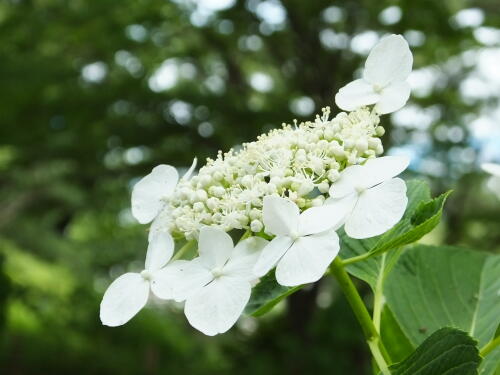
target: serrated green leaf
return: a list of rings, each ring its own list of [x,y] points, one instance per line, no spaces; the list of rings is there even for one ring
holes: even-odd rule
[[[405,251],[385,281],[384,293],[387,304],[405,335],[414,346],[419,345],[429,333],[445,326],[451,326],[464,330],[477,339],[481,347],[493,338],[500,321],[500,277],[500,256],[481,252],[452,247],[442,247],[418,245]]]
[[[478,374],[478,368],[481,361],[476,341],[470,337],[467,333],[453,328],[442,328],[435,332],[430,336],[405,360],[390,367],[391,375],[474,375]]]
[[[401,247],[415,242],[434,229],[439,223],[441,218],[443,207],[447,198],[452,193],[449,191],[436,198],[428,201],[422,202],[418,205],[412,215],[403,219],[393,228],[381,236],[374,248],[369,251],[373,255],[380,254],[395,248]]]
[[[430,198],[430,191],[426,182],[418,180],[409,180],[407,184],[407,194],[409,202],[402,220],[392,229],[383,235],[363,240],[357,240],[347,237],[343,231],[338,232],[342,240],[341,247],[341,255],[344,259],[368,253],[372,255],[361,262],[353,264],[347,266],[348,272],[370,284],[374,288],[378,278],[386,275],[401,253],[399,248],[417,241],[436,227],[441,218],[443,206],[450,192],[433,199]],[[392,250],[383,257],[377,256]]]
[[[260,316],[268,312],[283,299],[301,289],[304,286],[289,287],[283,286],[277,283],[274,273],[270,273],[263,277],[257,286],[253,288],[251,297],[244,311],[246,315]]]

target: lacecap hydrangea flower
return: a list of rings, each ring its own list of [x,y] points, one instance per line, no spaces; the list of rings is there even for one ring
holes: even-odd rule
[[[259,137],[256,141],[243,144],[240,149],[218,154],[215,159],[210,159],[194,174],[195,163],[184,177],[179,179],[176,169],[167,165],[160,165],[135,185],[132,192],[132,214],[141,223],[151,223],[145,270],[140,273],[127,273],[113,282],[105,293],[101,306],[101,319],[104,325],[116,326],[127,322],[146,304],[150,289],[157,298],[184,302],[185,315],[192,326],[208,335],[223,333],[234,325],[250,298],[252,286],[259,282],[259,278],[273,271],[279,284],[292,286],[315,282],[323,276],[340,249],[340,241],[336,231],[343,226],[347,235],[354,238],[367,238],[384,233],[401,219],[407,205],[406,184],[397,177],[408,165],[407,158],[390,156],[379,157],[384,151],[380,137],[384,134],[379,115],[399,109],[408,100],[409,88],[405,81],[411,69],[412,57],[407,44],[401,36],[392,35],[381,39],[369,55],[362,80],[355,81],[340,90],[336,97],[337,105],[350,113],[341,112],[330,119],[330,108],[326,108],[312,121],[283,126]],[[187,258],[182,249],[174,255],[174,241],[197,243],[197,255]],[[228,233],[245,233],[235,246]]]

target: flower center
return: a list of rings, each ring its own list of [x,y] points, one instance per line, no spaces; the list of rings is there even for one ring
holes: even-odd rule
[[[373,85],[373,89],[376,93],[380,94],[382,91],[384,87],[380,85],[376,84]]]
[[[363,186],[359,185],[355,187],[355,189],[358,194],[362,194],[365,190],[366,192],[366,188]]]
[[[298,240],[300,237],[298,233],[296,232],[292,232],[291,231],[290,236],[294,242],[295,241]]]
[[[151,272],[147,270],[143,270],[140,274],[143,279],[149,281],[152,279],[152,274]]]
[[[223,275],[223,271],[222,267],[217,267],[215,268],[211,271],[214,278],[218,278],[222,276]]]

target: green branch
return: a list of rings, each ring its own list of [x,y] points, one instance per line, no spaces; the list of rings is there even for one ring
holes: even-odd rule
[[[369,313],[350,277],[345,270],[343,263],[339,256],[337,256],[330,267],[332,273],[338,282],[356,317],[361,327],[366,340],[372,354],[379,368],[384,375],[390,375],[390,372],[388,368],[389,357],[385,349],[378,333],[372,321]]]
[[[498,346],[500,345],[500,335],[488,342],[480,351],[480,354],[483,358],[489,354],[491,352]]]

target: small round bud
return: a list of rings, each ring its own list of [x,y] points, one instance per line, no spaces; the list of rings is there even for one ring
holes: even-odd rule
[[[356,142],[355,147],[358,151],[358,152],[362,154],[363,153],[368,149],[368,142],[364,139],[360,139]]]
[[[380,137],[384,135],[385,134],[385,130],[382,126],[378,126],[375,130],[376,135]]]
[[[320,195],[319,196],[313,199],[311,203],[312,203],[312,206],[317,207],[322,206],[324,202],[325,198],[324,196]]]
[[[325,180],[318,184],[317,187],[320,192],[324,194],[328,192],[330,187],[327,181]]]
[[[250,227],[251,231],[256,233],[260,232],[263,228],[263,225],[261,221],[259,220],[252,220]]]
[[[196,199],[199,201],[203,201],[207,200],[208,196],[207,192],[204,190],[201,189],[196,191]]]
[[[196,212],[202,212],[204,210],[205,206],[202,202],[195,202],[193,205],[193,210]]]
[[[340,175],[340,174],[337,170],[331,169],[333,170],[329,170],[327,177],[331,182],[333,182],[337,181]]]

